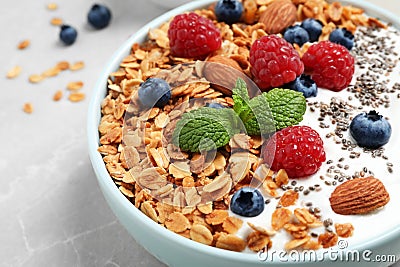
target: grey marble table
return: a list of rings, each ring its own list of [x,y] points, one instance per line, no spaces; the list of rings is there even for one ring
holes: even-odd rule
[[[117,220],[108,207],[101,194],[87,154],[86,128],[86,113],[93,86],[106,63],[121,43],[148,21],[165,11],[161,8],[150,4],[144,0],[116,1],[106,0],[102,1],[114,12],[111,26],[99,31],[93,30],[87,24],[85,15],[94,1],[54,0],[59,6],[57,10],[49,11],[46,7],[50,0],[20,0],[15,1],[2,1],[0,20],[0,79],[1,83],[0,106],[0,241],[0,266],[109,266],[147,266],[158,267],[165,266],[139,246]],[[85,68],[76,72],[66,71],[36,84],[28,83],[28,77],[32,74],[39,74],[63,60],[71,62],[85,61]],[[59,28],[50,24],[50,20],[55,17],[62,18],[65,23],[73,25],[79,32],[77,42],[69,47],[62,46],[58,40]],[[72,104],[67,98],[69,92],[65,86],[72,81],[84,81],[82,90],[86,95],[85,101]],[[396,0],[386,1],[370,0],[400,14],[400,8]],[[6,79],[5,74],[17,64],[22,68],[21,75],[14,79]],[[24,39],[29,39],[31,43],[26,50],[17,50],[16,45]],[[25,102],[32,103],[34,110],[32,114],[23,113],[22,108]],[[57,103],[51,99],[57,90],[63,91],[64,97]]]

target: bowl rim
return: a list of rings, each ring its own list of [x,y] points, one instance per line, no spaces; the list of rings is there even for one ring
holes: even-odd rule
[[[230,251],[221,249],[196,242],[181,236],[161,226],[152,220],[133,205],[119,190],[113,181],[106,168],[101,155],[97,150],[99,146],[99,136],[98,127],[101,117],[101,104],[107,92],[107,81],[110,73],[116,70],[123,59],[130,51],[132,44],[146,38],[149,29],[157,27],[177,14],[206,6],[217,0],[199,0],[187,3],[171,10],[152,20],[140,28],[137,32],[133,34],[116,50],[107,63],[100,75],[93,89],[88,109],[87,118],[87,133],[89,156],[99,184],[107,188],[116,202],[125,212],[129,213],[139,220],[157,234],[175,242],[179,245],[215,257],[223,258],[240,262],[246,262],[253,263],[259,261],[254,254]],[[393,26],[400,30],[400,18],[391,12],[374,4],[361,0],[338,0],[343,4],[363,8],[368,15],[378,17],[386,21],[391,22]],[[381,246],[395,239],[400,238],[400,225],[397,226],[377,238],[357,245],[351,245],[346,249],[362,250]],[[291,262],[273,261],[280,265],[286,265],[294,262]]]

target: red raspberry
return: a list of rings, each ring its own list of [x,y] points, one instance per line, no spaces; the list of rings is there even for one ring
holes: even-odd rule
[[[170,45],[171,53],[173,56],[189,58],[195,58],[205,56],[221,47],[222,42],[220,33],[211,20],[192,12],[185,14],[181,14],[174,17],[169,26],[168,35]]]
[[[294,80],[298,76],[302,74],[304,70],[304,65],[299,55],[292,45],[286,41],[286,40],[275,35],[271,35],[267,36],[264,36],[253,43],[250,50],[250,57],[251,71],[255,78],[254,80],[260,88],[266,90],[274,87],[278,87]]]
[[[293,178],[297,178],[311,175],[317,172],[317,171],[326,159],[326,157],[323,145],[323,141],[317,132],[308,126],[290,126],[275,133],[268,141],[263,151],[263,156],[266,163],[271,164],[271,169],[277,171],[280,169],[285,169],[289,177]]]
[[[341,91],[349,85],[352,79],[354,72],[354,58],[344,46],[328,41],[322,41],[311,46],[303,56],[302,59],[307,71],[311,71],[313,79],[319,87],[325,88],[334,91]]]

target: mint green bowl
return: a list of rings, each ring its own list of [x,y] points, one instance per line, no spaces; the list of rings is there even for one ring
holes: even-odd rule
[[[101,103],[107,92],[107,80],[111,72],[117,70],[121,61],[129,52],[133,43],[145,41],[149,29],[157,27],[175,15],[183,12],[207,6],[214,1],[207,0],[205,1],[194,1],[174,9],[151,21],[128,39],[113,55],[99,78],[94,90],[88,111],[87,132],[90,159],[101,189],[109,205],[121,223],[129,232],[136,241],[161,261],[172,267],[195,267],[214,266],[225,267],[284,266],[288,265],[305,266],[313,265],[320,266],[326,266],[334,264],[334,266],[387,266],[387,263],[343,261],[332,262],[327,255],[324,260],[299,262],[260,261],[256,254],[238,253],[207,246],[187,239],[170,231],[159,225],[145,215],[133,205],[117,188],[107,171],[101,155],[97,151],[99,140],[98,126],[101,118]],[[400,225],[377,238],[368,242],[349,247],[348,250],[372,250],[374,255],[381,254],[393,254],[400,258]],[[393,24],[396,28],[400,29],[400,18],[379,7],[360,0],[348,0],[341,3],[363,8],[369,15],[380,18]]]

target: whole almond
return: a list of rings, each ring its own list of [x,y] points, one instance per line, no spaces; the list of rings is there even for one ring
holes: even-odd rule
[[[234,86],[237,78],[245,76],[239,64],[234,60],[228,57],[220,55],[216,55],[208,59],[205,65],[203,70],[203,74],[206,79],[212,83],[213,87],[225,94],[230,95],[232,94],[231,90]],[[218,64],[211,64],[216,63]]]
[[[331,207],[335,213],[346,215],[363,214],[371,212],[387,204],[390,199],[389,195],[382,182],[378,179],[371,176],[364,178],[356,178],[345,182],[336,187],[329,199]]]
[[[292,25],[296,21],[297,15],[297,11],[296,7],[291,0],[277,0],[272,2],[260,16],[260,22],[264,23],[266,27],[266,32],[270,34],[274,34],[282,32],[286,28]]]
[[[242,70],[239,64],[234,60],[226,56],[218,55],[210,57],[207,61],[210,62],[220,63],[236,69],[239,71],[243,71]]]

